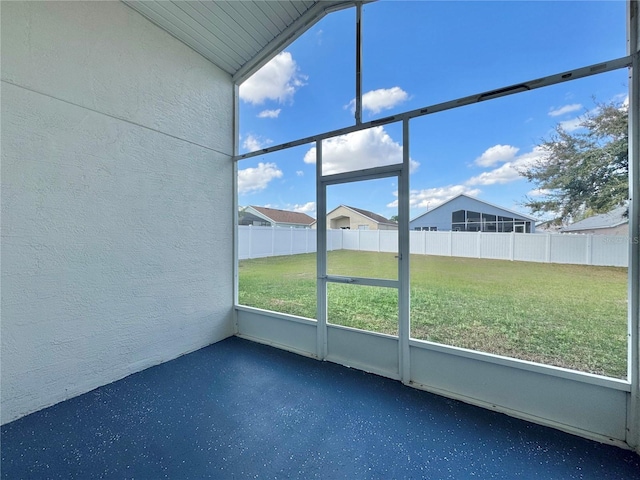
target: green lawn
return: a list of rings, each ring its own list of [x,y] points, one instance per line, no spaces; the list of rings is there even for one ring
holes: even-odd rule
[[[415,255],[411,255],[411,337],[625,379],[627,352],[627,268],[602,267]],[[316,315],[315,253],[240,261],[240,304],[312,318]],[[342,284],[328,284],[328,315],[331,323],[397,335],[397,296],[395,290]],[[340,250],[329,253],[328,265],[331,273],[396,278],[397,262],[392,254]]]

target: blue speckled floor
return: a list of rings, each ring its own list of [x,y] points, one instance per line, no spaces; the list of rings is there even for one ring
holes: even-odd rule
[[[403,386],[394,381],[324,362],[320,362],[240,339],[232,338],[36,413],[2,427],[2,479],[65,478],[134,478],[138,479],[181,478],[274,478],[373,479],[430,478],[632,479],[640,477],[640,457],[631,452],[590,441]]]

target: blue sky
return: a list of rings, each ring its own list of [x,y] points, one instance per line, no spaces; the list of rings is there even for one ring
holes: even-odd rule
[[[382,1],[363,7],[363,122],[624,56],[625,52],[625,1],[593,1],[481,2]],[[537,146],[560,123],[571,132],[579,128],[580,117],[595,108],[595,102],[623,101],[627,95],[627,70],[620,70],[411,120],[411,219],[459,193],[467,193],[495,204],[529,214],[522,204],[526,197],[542,194],[517,173],[544,154]],[[355,96],[355,9],[329,14],[240,87],[240,115],[241,153],[353,125],[353,100]],[[308,145],[239,162],[239,204],[264,206],[305,212],[315,217],[315,149]],[[402,131],[398,123],[324,141],[325,174],[401,161]],[[341,203],[370,210],[387,217],[396,214],[397,186],[394,178],[330,188],[328,196],[328,210]]]

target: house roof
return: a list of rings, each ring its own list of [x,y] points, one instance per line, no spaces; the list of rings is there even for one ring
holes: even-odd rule
[[[516,216],[527,219],[533,222],[538,221],[535,217],[517,212],[498,205],[487,202],[474,197],[467,194],[461,193],[447,200],[436,207],[424,213],[419,215],[410,221],[418,220],[417,219],[428,214],[430,214],[434,211],[446,205],[451,202],[460,197],[465,197],[470,199],[504,211]]]
[[[345,205],[340,205],[326,214],[329,215],[336,210],[341,207],[351,210],[363,216],[368,218],[376,223],[381,224],[392,225],[397,226],[397,223],[375,213],[362,209]]]
[[[328,13],[353,6],[354,0],[271,0],[267,1],[253,0],[231,1],[215,0],[195,0],[191,1],[177,0],[121,0],[126,4],[233,76],[234,82],[241,83]]]
[[[614,209],[609,212],[592,216],[562,228],[560,232],[570,232],[586,230],[610,228],[625,224],[629,221],[628,216],[628,206],[622,206]]]
[[[315,222],[315,219],[304,213],[276,209],[256,206],[252,206],[250,207],[271,220],[274,223],[285,223],[305,225],[310,225]]]
[[[345,205],[341,205],[344,207],[352,210],[370,219],[379,224],[396,225],[398,224],[384,217],[373,212],[358,208]]]

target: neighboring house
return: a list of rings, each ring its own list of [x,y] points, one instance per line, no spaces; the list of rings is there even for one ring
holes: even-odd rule
[[[562,228],[559,232],[564,233],[596,234],[609,235],[628,235],[629,229],[628,206],[621,206],[607,213],[592,216]]]
[[[354,207],[344,205],[340,205],[327,214],[327,229],[350,229],[373,230],[398,230],[398,224],[382,216],[372,212]],[[317,228],[314,222],[312,228]]]
[[[247,206],[239,212],[239,225],[269,226],[282,227],[305,228],[310,228],[315,219],[304,213],[256,206]]]
[[[410,230],[447,231],[487,232],[501,232],[534,233],[536,218],[515,212],[508,209],[485,202],[465,194],[460,194],[410,221]]]

